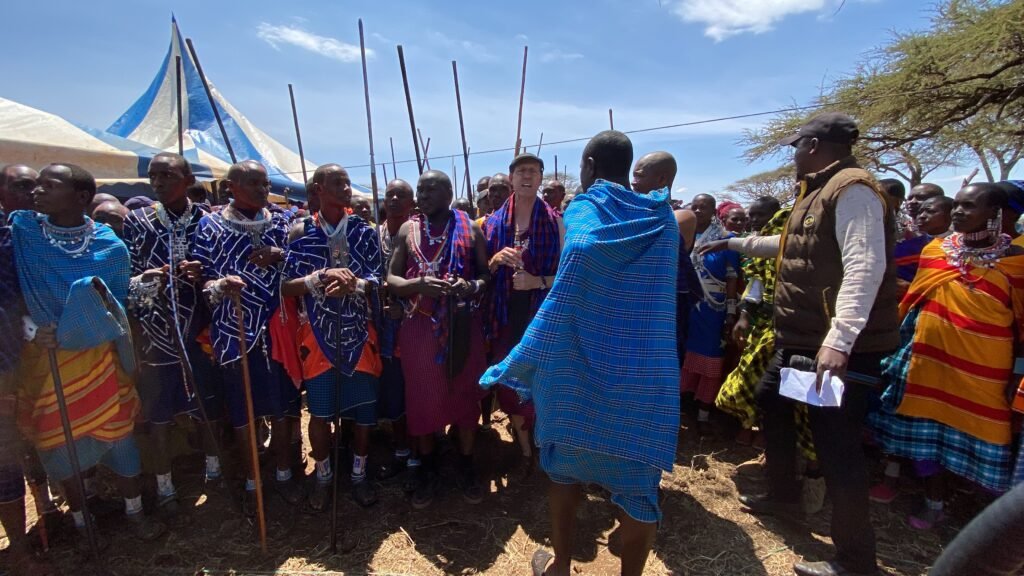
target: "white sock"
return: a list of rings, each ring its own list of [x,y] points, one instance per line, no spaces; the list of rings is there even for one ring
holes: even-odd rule
[[[141,495],[134,498],[124,498],[125,503],[126,515],[133,515],[142,513],[143,509],[142,500]]]
[[[276,480],[279,482],[286,482],[292,479],[292,473],[290,469],[280,470],[279,468],[276,472]]]
[[[411,449],[405,448],[407,449],[396,449],[394,455],[396,459],[401,460],[406,460],[410,458],[411,453]]]
[[[408,459],[407,463],[407,467],[417,467],[421,465],[421,462],[419,458],[415,458],[411,456]]]
[[[76,528],[84,528],[85,526],[84,513],[81,511],[72,511],[73,520]]]
[[[206,478],[219,478],[221,475],[221,466],[219,457],[215,456],[206,456]]]
[[[322,483],[326,483],[332,478],[333,474],[330,457],[329,457],[321,461],[316,461],[316,472],[318,481]]]
[[[943,500],[932,500],[926,497],[926,505],[929,510],[938,511],[942,511],[944,506]]]
[[[169,496],[175,494],[176,491],[172,481],[172,476],[171,472],[166,474],[156,474],[157,492],[159,496]]]
[[[352,476],[354,478],[360,478],[365,477],[366,471],[367,456],[360,456],[355,454],[353,455]]]
[[[698,422],[709,422],[710,413],[708,410],[700,409],[698,411]]]
[[[245,486],[245,490],[248,491],[255,491],[256,489],[256,484],[254,479],[248,478],[246,480]]]
[[[889,461],[886,465],[884,475],[889,478],[900,478],[900,463],[895,461]]]

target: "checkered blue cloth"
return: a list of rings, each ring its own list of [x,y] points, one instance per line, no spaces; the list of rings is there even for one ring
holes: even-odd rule
[[[596,483],[611,493],[611,501],[635,520],[646,523],[660,523],[662,516],[658,500],[658,490],[662,472],[658,468],[635,461],[554,444],[540,446],[540,459],[541,467],[553,482],[559,484],[585,484]]]
[[[679,252],[679,232],[664,189],[645,196],[600,179],[572,203],[565,216],[567,232],[559,269],[549,294],[520,342],[502,362],[490,368],[480,381],[485,388],[501,383],[516,390],[524,400],[534,400],[537,413],[537,444],[555,443],[636,461],[669,471],[674,461],[679,419],[679,366],[676,348],[676,282]]]
[[[58,336],[63,349],[87,349],[116,339],[126,333],[127,319],[122,306],[127,297],[130,272],[130,260],[127,248],[109,227],[89,221],[94,227],[94,236],[87,249],[77,258],[68,255],[49,243],[42,230],[43,215],[25,211],[18,211],[11,214],[14,243],[20,284],[26,305],[33,320],[39,327],[58,323]],[[115,300],[109,311],[91,284],[93,277],[99,277]]]
[[[928,419],[903,416],[896,413],[904,393],[913,344],[913,334],[921,308],[913,308],[900,325],[902,348],[882,362],[882,372],[886,387],[882,395],[882,408],[869,416],[869,423],[875,431],[877,439],[886,453],[919,461],[934,461],[949,471],[992,491],[1003,492],[1010,488],[1013,460],[1012,447],[989,443],[947,425]]]

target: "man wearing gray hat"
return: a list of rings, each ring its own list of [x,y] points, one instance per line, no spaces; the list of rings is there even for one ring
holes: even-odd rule
[[[774,307],[776,355],[758,386],[758,401],[762,411],[770,492],[764,497],[741,496],[741,501],[752,513],[800,519],[802,515],[796,469],[796,435],[793,401],[779,394],[781,367],[811,364],[816,368],[819,392],[825,371],[845,381],[840,407],[808,407],[810,425],[821,468],[833,503],[831,534],[837,552],[833,561],[797,563],[795,573],[802,576],[872,575],[877,573],[875,541],[870,519],[868,471],[861,444],[861,433],[873,384],[880,376],[880,361],[897,348],[899,319],[895,267],[892,256],[895,239],[894,211],[873,175],[859,167],[851,149],[860,133],[852,118],[840,113],[824,113],[814,118],[779,144],[793,147],[800,192],[782,235],[727,240],[706,250],[730,248],[757,257],[780,257]]]

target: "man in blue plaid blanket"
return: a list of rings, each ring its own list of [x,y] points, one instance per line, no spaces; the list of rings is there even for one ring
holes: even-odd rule
[[[539,549],[531,562],[534,574],[569,575],[575,519],[584,484],[599,484],[611,493],[611,501],[621,508],[622,575],[642,574],[661,516],[657,493],[662,471],[671,470],[675,454],[679,416],[675,313],[676,274],[680,241],[679,228],[667,199],[668,188],[640,195],[629,188],[633,149],[625,134],[609,130],[596,135],[585,148],[581,164],[581,181],[587,192],[577,197],[565,214],[566,236],[560,265],[548,295],[519,343],[501,363],[490,368],[480,382],[486,388],[500,383],[518,392],[524,401],[533,399],[537,412],[536,434],[541,466],[553,482],[550,494],[554,555]]]

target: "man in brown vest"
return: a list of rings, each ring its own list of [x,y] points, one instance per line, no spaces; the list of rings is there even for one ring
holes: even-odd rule
[[[820,387],[824,371],[843,379],[846,385],[840,408],[809,407],[810,424],[820,463],[833,504],[831,535],[837,551],[834,561],[796,564],[795,573],[803,576],[872,575],[877,573],[874,531],[870,524],[867,468],[861,445],[861,433],[872,385],[880,375],[880,360],[898,346],[898,304],[892,251],[895,239],[894,211],[874,178],[858,166],[851,149],[860,132],[851,118],[840,113],[827,113],[817,116],[780,144],[793,146],[800,191],[792,214],[781,236],[734,238],[707,249],[734,249],[756,257],[779,257],[775,306],[776,356],[758,387],[758,401],[762,409],[770,492],[764,497],[741,496],[742,503],[754,514],[769,514],[791,519],[802,517],[796,469],[796,432],[792,401],[779,395],[781,367],[815,363]]]

